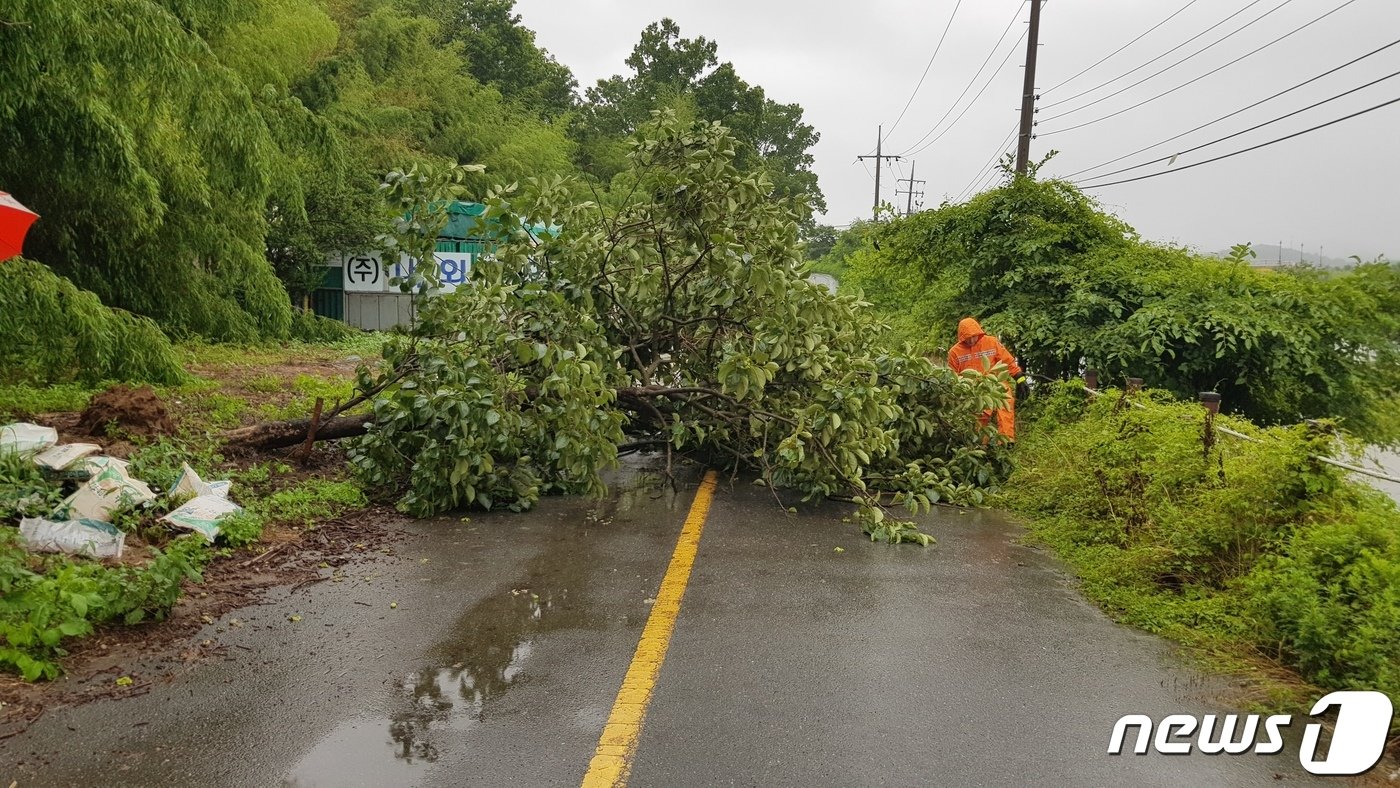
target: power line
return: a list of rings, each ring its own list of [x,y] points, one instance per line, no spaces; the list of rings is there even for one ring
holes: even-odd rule
[[[1337,119],[1237,151],[1173,169],[1100,184],[1082,185],[1081,188],[1092,189],[1099,188],[1147,179],[1163,175],[1170,174],[1226,159],[1304,135],[1360,116],[1400,102],[1400,98],[1396,98]]]
[[[1070,101],[1098,90],[1122,79],[1146,67],[1177,50],[1189,44],[1232,19],[1263,0],[1253,0],[1249,4],[1163,53],[1129,70],[1093,87],[1063,99],[1046,104],[1045,108],[1056,106]],[[1284,0],[1284,5],[1292,0]]]
[[[982,181],[988,168],[996,169],[993,164],[1002,156],[1007,145],[1014,136],[1019,128],[1019,124],[1013,126],[995,150],[990,158],[977,172],[969,182],[958,194],[953,202],[960,202],[964,196],[977,184]]]
[[[934,144],[951,130],[976,103],[1006,65],[1012,54],[1015,54],[1020,43],[1027,35],[1029,31],[1023,31],[1021,35],[1013,45],[997,68],[974,97],[944,130],[924,144],[902,155],[911,156],[926,149]]]
[[[1400,75],[1400,70],[1373,81],[1273,119],[1234,133],[1161,158],[1091,177],[1087,181],[1107,177],[1176,158],[1270,125],[1360,91],[1384,81]]]
[[[1130,41],[1074,75],[1041,92],[1046,94],[1076,79],[1124,50],[1195,4],[1198,0],[1190,0],[1186,5]]]
[[[1007,147],[1019,129],[1019,123],[1011,129],[998,147],[994,149],[993,154],[959,195],[959,200],[966,194],[970,196],[979,190],[979,184],[985,181],[985,177],[988,172],[996,172],[997,162],[1004,156],[1008,154]]]
[[[993,57],[1008,33],[1020,17],[1020,8],[1018,7],[982,64],[956,99],[949,106],[942,117],[940,117],[920,139],[908,146],[910,148],[917,146],[934,133],[971,88]]]
[[[1352,4],[1358,0],[1346,0],[1341,5],[1263,45],[1203,74],[1156,95],[1125,108],[1101,117],[1075,125],[1042,133],[1042,136],[1061,133],[1097,123],[1125,113],[1170,94],[1212,75],[1280,42]],[[1070,113],[1068,112],[1044,120],[1052,120]]]
[[[911,105],[925,80],[938,54],[956,15],[962,0],[957,0],[943,32],[919,80],[904,107],[890,129],[893,133]]]
[[[1400,40],[1396,40],[1293,86],[1220,117],[1168,138],[1102,163],[1063,176],[1068,179],[1089,171],[1102,168],[1143,152],[1175,140],[1223,121],[1319,80],[1390,48],[1400,44]],[[1095,178],[1117,173],[1106,173],[1101,176],[1092,176]]]
[[[1067,110],[1045,119],[1049,121],[1078,112],[1110,99],[1144,83],[1190,60],[1248,28],[1289,4],[1293,0],[1284,0],[1280,4],[1268,10],[1259,16],[1202,48],[1144,78],[1081,106]],[[1061,104],[1066,102],[1062,101],[1055,104]]]

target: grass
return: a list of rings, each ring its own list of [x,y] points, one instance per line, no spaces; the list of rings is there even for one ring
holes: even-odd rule
[[[328,411],[338,403],[351,399],[354,387],[351,379],[332,379],[304,374],[299,374],[290,385],[291,397],[286,403],[268,402],[258,405],[258,411],[261,416],[270,420],[278,420],[306,418],[313,412],[315,400],[320,397],[323,401],[324,409]]]
[[[91,386],[75,383],[67,383],[49,386],[38,386],[22,384],[0,385],[0,423],[23,419],[45,413],[81,411],[86,407],[91,396],[107,387],[107,384]]]

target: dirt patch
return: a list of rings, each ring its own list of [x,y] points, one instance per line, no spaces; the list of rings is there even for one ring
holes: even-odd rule
[[[122,383],[93,396],[87,407],[82,413],[77,424],[78,428],[93,436],[111,436],[113,427],[128,435],[153,436],[174,434],[174,425],[164,403],[149,386],[134,388]]]
[[[283,529],[264,534],[265,541],[252,551],[239,550],[206,566],[203,583],[186,585],[183,595],[166,620],[133,626],[102,625],[92,636],[73,642],[62,664],[65,673],[55,682],[25,683],[13,675],[0,674],[0,741],[22,732],[48,708],[80,704],[105,698],[138,696],[174,680],[194,663],[223,655],[227,648],[210,639],[195,639],[200,631],[231,611],[256,603],[266,592],[277,587],[294,588],[344,577],[340,567],[352,562],[394,555],[393,546],[407,535],[399,526],[404,519],[388,507],[370,506],[305,530]],[[126,674],[134,679],[128,686],[118,686],[115,681]]]

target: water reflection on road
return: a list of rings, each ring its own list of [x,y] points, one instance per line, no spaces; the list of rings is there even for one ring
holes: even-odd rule
[[[426,779],[426,766],[435,763],[454,744],[460,747],[465,732],[488,721],[494,701],[531,676],[531,658],[548,634],[562,630],[607,627],[607,620],[590,591],[598,567],[606,564],[599,552],[598,528],[606,528],[616,515],[630,516],[632,509],[659,504],[669,509],[674,503],[674,491],[660,492],[651,483],[616,490],[610,500],[556,502],[562,522],[518,579],[461,612],[445,636],[405,668],[384,708],[340,724],[303,756],[283,781],[283,786],[416,785]]]

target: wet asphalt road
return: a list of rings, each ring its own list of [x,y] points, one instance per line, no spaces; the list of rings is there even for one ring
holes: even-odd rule
[[[832,504],[787,517],[760,488],[720,486],[643,731],[630,780],[632,786],[768,785],[1270,785],[1308,781],[1291,756],[1107,756],[1108,735],[1119,715],[1228,712],[1227,687],[1185,667],[1160,641],[1113,624],[1081,599],[1048,555],[1014,543],[1020,531],[994,513],[939,509],[926,524],[941,540],[935,549],[869,544]],[[494,515],[416,523],[395,556],[358,566],[347,580],[276,593],[261,605],[231,613],[200,634],[228,647],[225,659],[199,662],[144,696],[50,711],[25,733],[0,744],[0,784],[39,785],[430,786],[577,786],[592,756],[694,492],[663,494],[632,479],[605,502],[550,499],[529,515]]]

